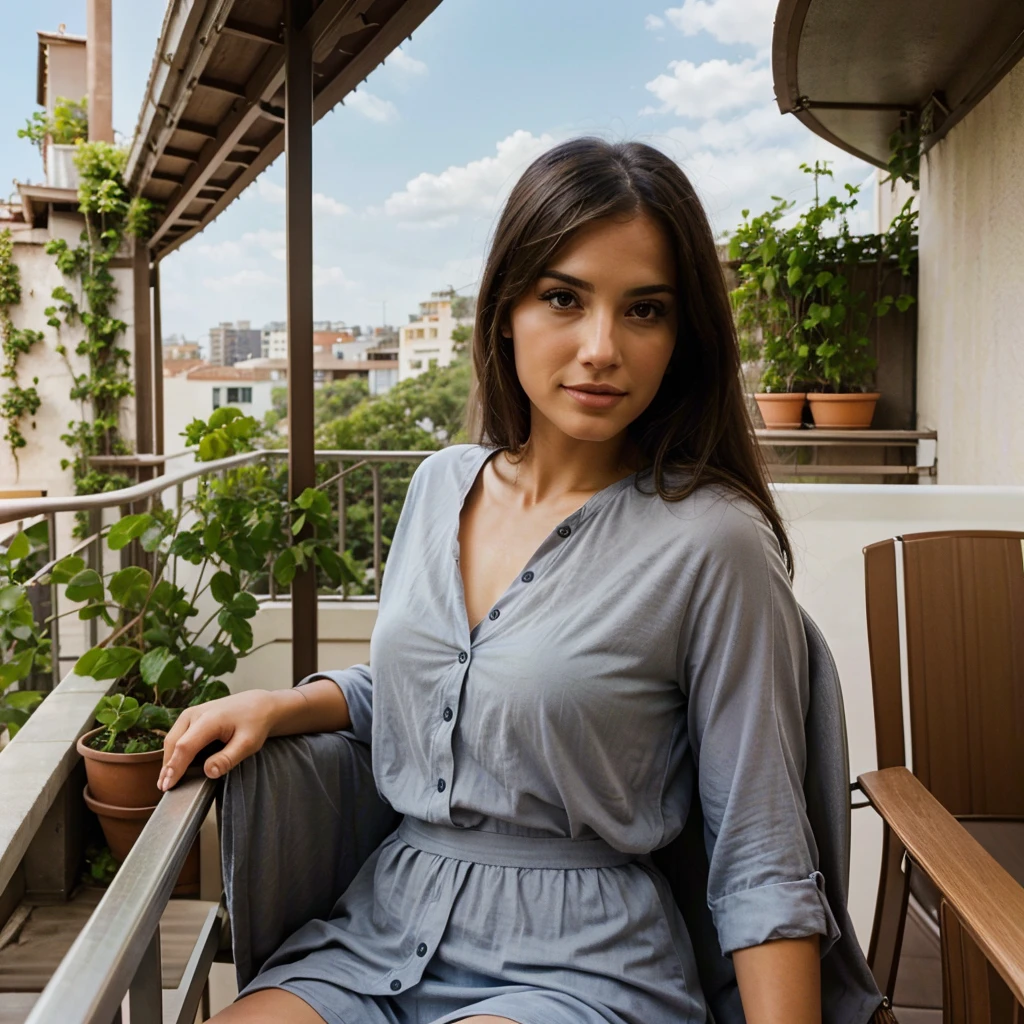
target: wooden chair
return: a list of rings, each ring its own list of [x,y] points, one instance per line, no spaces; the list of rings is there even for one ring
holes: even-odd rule
[[[881,990],[893,998],[909,900],[940,930],[944,1023],[1021,1024],[1024,1014],[1013,1002],[1024,1003],[1024,754],[1024,533],[958,531],[909,535],[871,545],[864,550],[868,630],[879,771],[862,777],[860,785],[885,821],[881,878],[868,959]],[[901,609],[905,644],[913,778],[905,769],[903,673],[901,667]],[[1005,919],[1005,908],[1013,908],[1018,920]],[[902,871],[905,851],[912,866]]]

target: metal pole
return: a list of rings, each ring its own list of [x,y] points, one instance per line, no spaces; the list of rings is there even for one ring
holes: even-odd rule
[[[147,246],[142,240],[136,239],[133,263],[134,349],[136,420],[136,452],[149,454],[153,452],[153,420],[152,345],[150,263]],[[138,467],[137,481],[149,480],[152,472],[146,467]]]
[[[159,263],[154,260],[151,270],[153,325],[153,393],[154,415],[154,453],[160,455],[165,454],[164,439],[164,396],[162,340],[162,318]],[[155,468],[156,475],[162,475],[166,470],[166,466],[162,465]]]
[[[302,32],[312,9],[309,0],[285,0],[285,71],[286,249],[289,445],[289,497],[294,500],[305,488],[315,486],[315,463],[313,433],[313,291],[312,154],[313,86],[311,41]],[[296,574],[292,584],[292,657],[294,682],[317,670],[317,604],[315,564]],[[297,542],[311,535],[308,523],[296,538]]]

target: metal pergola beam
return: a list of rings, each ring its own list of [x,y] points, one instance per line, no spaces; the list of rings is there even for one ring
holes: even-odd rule
[[[315,473],[313,402],[313,233],[312,200],[313,47],[309,33],[305,32],[310,16],[310,0],[285,0],[285,181],[288,386],[289,464],[288,491],[291,501],[316,484]],[[317,613],[316,562],[297,572],[291,584],[293,683],[317,670]],[[296,537],[299,541],[312,535],[308,522]]]

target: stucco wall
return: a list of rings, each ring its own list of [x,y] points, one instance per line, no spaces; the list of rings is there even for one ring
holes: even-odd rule
[[[1024,65],[1022,61],[926,156],[922,170],[919,334],[918,347],[918,421],[921,426],[937,428],[939,436],[939,482],[957,484],[1021,484],[1024,480],[1024,163]]]

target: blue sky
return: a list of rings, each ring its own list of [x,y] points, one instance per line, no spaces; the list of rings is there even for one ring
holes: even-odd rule
[[[775,0],[684,0],[676,6],[650,6],[631,0],[444,0],[407,43],[315,128],[315,317],[365,325],[382,322],[402,323],[433,290],[451,285],[470,295],[500,203],[523,168],[542,150],[566,138],[583,134],[645,141],[672,155],[692,178],[718,233],[739,222],[741,208],[765,209],[774,193],[805,203],[813,192],[799,162],[832,159],[837,181],[865,182],[872,169],[820,139],[775,106],[769,56]],[[284,317],[284,159],[271,166],[215,223],[162,262],[164,331],[204,340],[210,326],[222,320],[250,319],[255,325]],[[6,9],[0,45],[0,74],[6,101],[0,108],[0,179],[39,180],[42,170],[35,149],[14,134],[35,108],[35,31],[65,24],[69,33],[85,33],[85,0],[38,0]],[[163,0],[114,0],[114,125],[127,140],[133,131],[164,11]],[[865,230],[870,226],[872,196],[867,188],[862,197]]]

